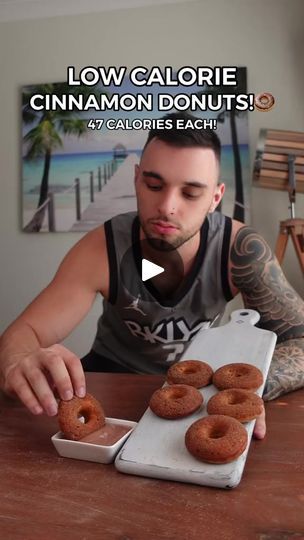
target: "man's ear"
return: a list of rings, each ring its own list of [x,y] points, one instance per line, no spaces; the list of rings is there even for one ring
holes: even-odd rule
[[[215,210],[219,204],[223,197],[225,192],[225,184],[223,183],[217,185],[214,193],[213,198],[209,211],[210,213],[215,211]]]

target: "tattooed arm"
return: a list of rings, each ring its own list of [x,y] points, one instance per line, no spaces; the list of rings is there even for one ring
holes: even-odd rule
[[[282,394],[304,387],[304,302],[287,281],[276,258],[263,238],[252,229],[246,226],[237,227],[230,254],[230,279],[234,293],[241,292],[245,307],[257,310],[261,317],[258,326],[276,333],[278,337],[277,344],[269,372],[263,396],[265,400],[273,399]]]

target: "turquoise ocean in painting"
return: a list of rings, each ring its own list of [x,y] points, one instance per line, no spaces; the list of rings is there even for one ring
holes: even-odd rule
[[[70,188],[76,178],[80,179],[83,203],[85,208],[85,203],[89,204],[89,184],[90,172],[93,171],[96,184],[98,167],[100,166],[102,171],[104,164],[110,162],[113,156],[113,152],[96,152],[92,153],[66,154],[52,155],[49,179],[49,190],[57,193],[56,197],[58,208],[72,208],[75,204],[75,197],[72,189],[69,193],[63,193],[66,189]],[[37,206],[39,195],[39,191],[43,170],[43,159],[38,159],[34,161],[27,161],[23,158],[22,177],[23,205],[23,210],[34,210]],[[234,183],[234,168],[232,146],[222,146],[221,173],[221,179],[226,185],[227,195],[227,199],[233,197]],[[248,145],[239,145],[242,165],[245,205],[249,206],[249,153]],[[231,214],[231,210],[223,206],[223,211],[228,214]],[[142,150],[132,150],[140,157]]]

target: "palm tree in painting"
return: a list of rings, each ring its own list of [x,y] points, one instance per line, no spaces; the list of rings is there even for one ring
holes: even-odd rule
[[[243,111],[239,111],[233,108],[229,111],[222,111],[216,116],[217,121],[223,123],[228,116],[230,122],[231,138],[234,161],[235,183],[235,198],[234,203],[233,218],[243,222],[245,221],[244,195],[242,171],[241,161],[236,122],[236,117],[240,117],[245,114]],[[225,94],[246,94],[246,68],[237,68],[237,86],[219,86],[208,89],[208,93],[214,96]],[[202,91],[197,94],[202,96]]]
[[[79,137],[83,136],[87,130],[87,120],[77,118],[75,111],[65,111],[61,110],[51,111],[35,111],[30,105],[30,101],[31,97],[37,94],[44,95],[49,94],[53,94],[59,97],[65,94],[71,93],[71,87],[66,83],[54,83],[45,85],[27,86],[22,96],[22,109],[23,121],[25,125],[34,125],[23,138],[27,149],[25,159],[32,160],[39,158],[43,158],[43,170],[40,188],[39,198],[36,212],[30,222],[25,226],[23,230],[29,232],[39,232],[42,226],[46,209],[46,204],[42,206],[46,201],[48,197],[49,185],[49,177],[52,155],[55,150],[63,146],[63,141],[60,135],[75,135]],[[78,86],[76,91],[73,88],[73,95],[92,93],[92,89],[84,86]]]

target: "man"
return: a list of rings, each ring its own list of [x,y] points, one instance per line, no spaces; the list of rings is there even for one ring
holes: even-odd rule
[[[261,327],[276,332],[278,340],[273,362],[278,370],[292,370],[293,389],[303,386],[304,303],[288,283],[265,241],[255,231],[214,211],[223,197],[225,186],[219,182],[220,143],[214,132],[201,130],[179,130],[151,130],[139,164],[134,168],[138,213],[118,216],[84,236],[65,257],[52,281],[5,332],[1,338],[0,357],[1,386],[5,391],[16,394],[32,413],[53,415],[57,414],[57,404],[53,391],[55,386],[61,399],[70,400],[74,393],[80,397],[85,394],[85,379],[80,359],[60,344],[88,312],[98,292],[104,297],[104,309],[92,351],[83,361],[85,369],[101,370],[132,371],[147,373],[165,372],[171,364],[179,359],[184,349],[185,335],[190,340],[206,321],[212,321],[223,309],[227,301],[240,291],[245,307],[259,310]],[[178,279],[155,279],[154,284],[142,284],[138,270],[139,257],[150,258],[168,269],[169,275]],[[265,420],[263,415],[256,423],[255,435],[261,439],[265,433]],[[173,127],[177,118],[187,118],[186,114],[172,114]],[[267,394],[272,398],[272,383],[268,381]],[[129,248],[134,256],[127,256],[127,265],[123,259]]]

